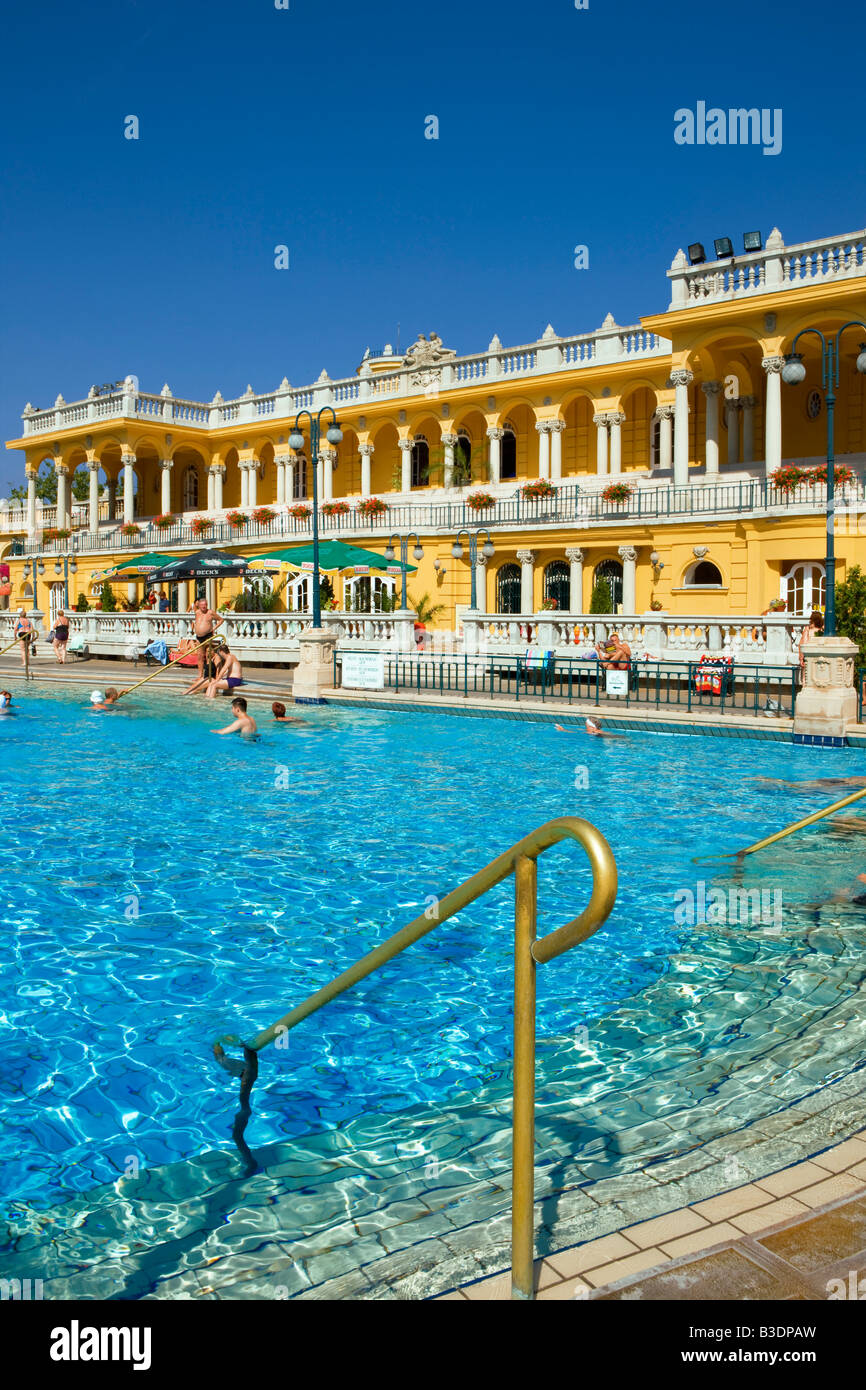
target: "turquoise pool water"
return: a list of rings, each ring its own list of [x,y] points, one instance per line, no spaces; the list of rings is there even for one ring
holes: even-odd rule
[[[742,846],[833,799],[832,794],[789,791],[744,780],[758,773],[785,778],[856,774],[865,766],[861,754],[742,740],[635,735],[610,743],[532,723],[327,708],[305,709],[302,726],[275,727],[263,716],[260,743],[218,738],[208,730],[227,719],[226,706],[141,694],[120,711],[92,716],[82,696],[26,693],[17,719],[0,721],[3,952],[0,979],[0,1196],[44,1207],[118,1178],[133,1160],[144,1169],[231,1146],[237,1087],[212,1063],[211,1040],[231,1030],[246,1036],[282,1013],[531,829],[553,816],[578,813],[597,823],[615,850],[622,885],[613,917],[589,943],[539,971],[539,1032],[544,1048],[618,1017],[629,1046],[628,1082],[645,1084],[682,1039],[659,1040],[641,1005],[697,940],[695,926],[675,919],[676,894],[718,881],[718,869],[696,866],[693,857]],[[246,1137],[252,1148],[345,1125],[366,1112],[399,1114],[481,1088],[501,1072],[511,1049],[512,887],[505,885],[291,1034],[288,1051],[266,1053]],[[866,869],[866,837],[820,830],[749,870],[749,884],[783,893],[784,920],[800,922]],[[711,1052],[740,1045],[737,994],[720,1010],[706,1003],[719,960],[698,951],[684,990],[681,1028]],[[562,846],[540,861],[541,933],[576,915],[587,899],[589,878],[579,849]],[[780,949],[767,923],[735,927],[745,957]],[[863,915],[843,904],[839,917],[859,931]],[[689,990],[704,1002],[697,1018],[689,1016]],[[846,956],[843,989],[857,988]]]

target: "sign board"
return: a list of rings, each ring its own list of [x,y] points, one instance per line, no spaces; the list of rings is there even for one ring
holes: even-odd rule
[[[356,576],[369,574],[370,569],[369,565],[354,565],[354,575]]]
[[[629,672],[626,670],[608,670],[606,673],[606,693],[610,695],[628,695],[628,686]]]
[[[355,652],[344,652],[342,656],[342,684],[343,688],[368,689],[385,689],[385,653]]]
[[[395,565],[389,564],[386,568],[386,572],[389,574],[402,574],[402,565]]]
[[[314,563],[311,561],[305,561],[301,563],[300,568],[305,571],[312,571],[314,568]]]

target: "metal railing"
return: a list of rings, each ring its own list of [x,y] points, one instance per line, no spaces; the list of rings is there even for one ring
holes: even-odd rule
[[[451,694],[466,699],[477,698],[573,702],[600,704],[604,701],[618,707],[642,706],[675,707],[686,712],[701,709],[758,716],[766,712],[779,717],[793,717],[798,677],[798,667],[734,663],[719,675],[717,690],[702,688],[711,683],[713,673],[698,661],[633,660],[628,664],[626,690],[615,694],[607,691],[604,667],[593,659],[545,658],[506,655],[433,657],[409,653],[405,655],[385,655],[385,687],[397,693]],[[340,651],[334,653],[334,687],[339,684]]]
[[[218,1062],[241,1080],[241,1117],[248,1117],[250,1093],[258,1072],[257,1053],[287,1032],[513,874],[515,879],[514,1001],[514,1036],[512,1153],[512,1299],[534,1299],[534,1202],[536,966],[554,959],[596,932],[610,915],[617,895],[617,867],[609,844],[593,824],[574,816],[547,821],[438,902],[435,916],[421,915],[246,1043],[233,1034],[220,1038],[213,1046]],[[575,919],[538,940],[536,933],[537,911],[537,857],[564,838],[576,841],[584,850],[591,866],[593,882],[589,904]],[[223,1043],[244,1048],[244,1064],[225,1056]]]

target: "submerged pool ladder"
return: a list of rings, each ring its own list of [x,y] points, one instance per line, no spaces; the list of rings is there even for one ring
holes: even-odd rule
[[[531,1301],[534,1297],[534,1206],[536,965],[552,960],[591,936],[607,920],[617,894],[617,872],[613,853],[603,835],[590,823],[577,817],[562,817],[547,822],[508,850],[399,931],[247,1043],[230,1034],[213,1045],[217,1058],[225,1057],[221,1043],[243,1046],[249,1064],[243,1071],[236,1062],[230,1069],[241,1078],[242,1110],[247,1107],[259,1051],[513,874],[515,879],[514,1024],[512,1144],[512,1237],[511,1298]],[[565,838],[577,841],[586,853],[594,881],[588,906],[575,919],[538,940],[536,935],[538,855]]]

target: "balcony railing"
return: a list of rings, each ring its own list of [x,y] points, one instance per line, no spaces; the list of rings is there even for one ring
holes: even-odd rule
[[[852,278],[866,275],[866,230],[785,247],[777,230],[771,234],[763,251],[739,255],[725,260],[690,266],[683,252],[679,252],[667,274],[671,282],[672,299],[670,309],[695,307],[711,303]]]

